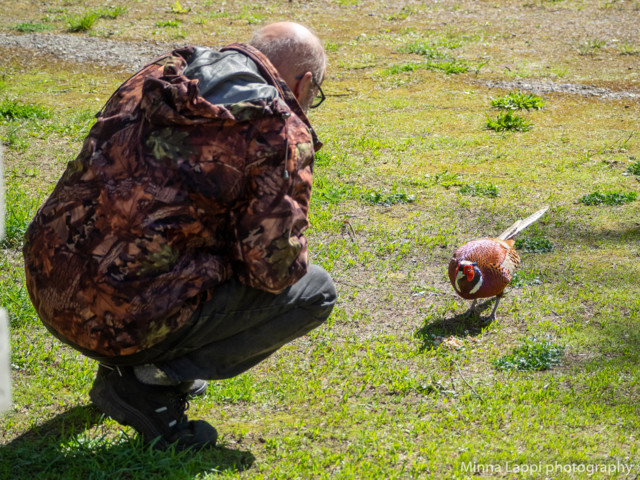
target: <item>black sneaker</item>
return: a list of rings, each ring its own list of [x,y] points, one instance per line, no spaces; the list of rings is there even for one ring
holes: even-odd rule
[[[208,381],[200,379],[197,379],[190,382],[187,382],[181,386],[187,389],[187,394],[193,398],[205,395],[208,387]],[[99,362],[96,377],[101,377],[107,374],[116,367],[107,367],[100,363]]]
[[[101,365],[89,395],[94,404],[104,413],[123,425],[130,425],[141,434],[146,444],[152,444],[154,448],[165,449],[173,444],[179,450],[191,448],[198,450],[203,448],[216,446],[217,433],[214,427],[204,421],[189,421],[184,413],[188,407],[188,399],[190,383],[175,387],[155,386],[144,384],[137,380],[131,367],[118,367],[110,371]]]

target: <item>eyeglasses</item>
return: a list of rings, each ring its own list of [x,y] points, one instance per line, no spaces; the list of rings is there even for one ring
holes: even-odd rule
[[[314,77],[312,75],[312,80],[313,84],[317,87],[318,91],[318,92],[309,108],[316,108],[318,107],[325,101],[326,97],[321,88],[320,84],[316,81]],[[305,74],[301,74],[295,77],[299,81],[304,75]]]
[[[326,97],[321,88],[320,84],[316,82],[316,81],[312,76],[312,80],[315,85],[318,89],[318,94],[317,94],[309,108],[316,108],[320,106],[324,101]]]

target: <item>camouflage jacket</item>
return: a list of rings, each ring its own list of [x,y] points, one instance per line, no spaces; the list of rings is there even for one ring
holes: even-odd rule
[[[250,286],[276,293],[294,283],[307,272],[307,245],[303,232],[307,228],[314,153],[321,145],[293,94],[268,60],[258,51],[244,44],[232,44],[221,50],[236,50],[254,61],[262,77],[279,92],[275,99],[216,105],[199,96],[198,81],[181,74],[195,50],[194,46],[176,50],[144,67],[117,90],[99,113],[78,157],[70,163],[51,195],[39,210],[26,232],[24,251],[27,287],[32,301],[43,323],[60,339],[81,350],[109,357],[133,354],[154,345],[187,324],[197,306],[208,299],[218,284],[235,276]]]

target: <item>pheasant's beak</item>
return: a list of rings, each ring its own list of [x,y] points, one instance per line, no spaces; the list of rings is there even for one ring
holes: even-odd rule
[[[463,272],[466,276],[468,282],[471,282],[474,278],[475,274],[473,265],[464,265],[463,268]]]

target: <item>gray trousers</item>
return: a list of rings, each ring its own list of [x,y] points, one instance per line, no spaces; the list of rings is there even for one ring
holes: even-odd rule
[[[246,286],[234,279],[216,287],[213,298],[195,311],[189,325],[157,345],[128,358],[126,364],[137,365],[152,363],[165,372],[171,380],[182,382],[197,379],[215,380],[233,377],[247,370],[266,358],[288,342],[307,333],[321,324],[329,317],[337,298],[334,285],[328,273],[320,267],[310,264],[307,274],[296,283],[278,295]],[[126,363],[117,361],[104,363],[122,364]]]

